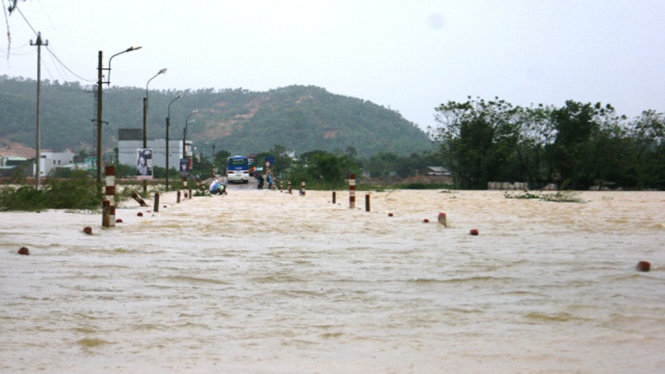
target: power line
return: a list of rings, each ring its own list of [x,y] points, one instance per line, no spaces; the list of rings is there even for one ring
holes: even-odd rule
[[[8,52],[11,47],[11,34],[9,24],[9,20],[7,10],[7,8],[5,8],[5,4],[4,0],[2,0],[3,9],[5,18],[7,34],[8,44]],[[10,14],[12,10],[12,6],[8,7]],[[7,53],[7,59],[9,59],[9,53]]]
[[[25,21],[30,28],[36,36],[39,34],[35,29],[24,15],[21,10],[18,6],[14,6],[16,7],[14,9],[18,11],[21,16]]]
[[[56,60],[59,64],[63,66],[66,70],[79,79],[88,82],[92,83],[96,81],[88,79],[82,77],[74,72],[65,64],[59,59],[55,53],[51,48],[47,46],[46,49]]]
[[[70,73],[79,79],[86,82],[93,83],[96,81],[89,79],[87,79],[77,74],[72,70],[56,55],[55,51],[47,45],[44,45],[46,49],[56,61]],[[21,16],[36,36],[39,34],[32,25],[22,12],[20,8],[14,4],[14,9],[18,11]]]

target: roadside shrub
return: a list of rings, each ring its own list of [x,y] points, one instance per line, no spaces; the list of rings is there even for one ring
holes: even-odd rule
[[[4,211],[13,210],[36,211],[47,209],[96,209],[101,206],[102,198],[99,188],[94,180],[92,180],[84,171],[73,171],[71,179],[48,179],[42,189],[38,190],[31,186],[22,186],[18,188],[9,187],[5,188],[0,191],[0,210]]]
[[[11,187],[3,188],[0,192],[0,210],[5,211],[13,210],[34,211],[42,210],[47,208],[45,193],[43,190],[37,190],[31,186],[22,186],[18,188]]]
[[[94,209],[99,207],[102,201],[101,194],[97,192],[98,188],[96,182],[90,179],[86,173],[81,171],[73,171],[71,179],[56,180],[58,179],[47,180],[45,189],[48,208],[55,209]]]

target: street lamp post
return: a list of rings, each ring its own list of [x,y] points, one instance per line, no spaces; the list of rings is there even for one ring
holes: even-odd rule
[[[187,116],[185,122],[185,126],[183,130],[183,159],[186,159],[186,144],[187,128],[189,124],[189,118],[195,114],[198,113],[198,110],[194,110]]]
[[[168,104],[168,114],[166,120],[166,164],[165,162],[166,168],[166,177],[165,182],[167,192],[169,189],[169,138],[170,116],[170,106],[183,95],[179,94]]]
[[[216,144],[214,143],[213,142],[212,147],[211,168],[211,173],[213,178],[215,178],[215,152]]]
[[[111,64],[112,60],[114,57],[124,53],[137,50],[143,48],[140,46],[131,46],[125,50],[111,56],[108,63],[108,68],[104,68],[102,60],[103,54],[101,50],[98,53],[98,70],[97,93],[97,145],[96,149],[97,157],[97,183],[101,184],[102,142],[102,123],[104,122],[102,118],[102,84],[105,83],[110,86]],[[104,70],[108,71],[108,76],[107,81],[103,81],[103,72]]]
[[[157,72],[154,76],[149,79],[146,84],[146,94],[143,100],[143,149],[147,148],[147,137],[146,126],[148,106],[148,95],[149,89],[148,89],[150,81],[157,77],[159,75],[166,73],[167,69],[163,68]],[[143,182],[143,192],[145,196],[147,192],[147,184],[145,180]]]

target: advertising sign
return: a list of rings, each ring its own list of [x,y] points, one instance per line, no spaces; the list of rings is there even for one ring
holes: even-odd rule
[[[179,162],[179,168],[180,176],[183,177],[187,177],[189,174],[190,166],[189,159],[180,159]]]
[[[148,180],[153,178],[152,155],[152,148],[137,148],[137,171],[136,175],[138,180]]]

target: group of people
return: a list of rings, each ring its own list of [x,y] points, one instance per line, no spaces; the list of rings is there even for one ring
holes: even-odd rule
[[[225,181],[220,184],[218,180],[214,179],[210,185],[209,191],[211,195],[219,194],[220,195],[227,194],[226,190],[226,186],[227,188]]]
[[[255,173],[255,177],[258,181],[257,189],[263,189],[265,180],[264,179],[264,178],[259,172]],[[272,173],[268,173],[267,176],[268,189],[272,189],[273,183],[274,183],[274,179]]]
[[[211,195],[219,194],[220,195],[224,194],[228,194],[226,190],[227,186],[225,182],[220,183],[218,179],[213,179],[210,185],[209,190]],[[255,173],[255,177],[258,181],[257,189],[263,189],[264,185],[264,181],[268,183],[268,189],[272,189],[275,182],[272,173],[268,173],[266,179],[259,173]]]

